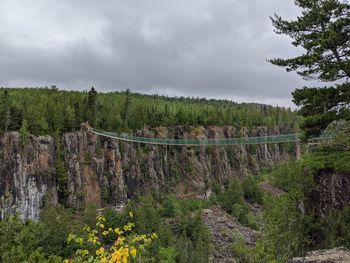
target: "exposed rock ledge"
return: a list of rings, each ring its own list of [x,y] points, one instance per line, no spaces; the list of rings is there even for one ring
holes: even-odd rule
[[[295,258],[289,261],[289,263],[350,263],[350,251],[347,250],[343,248],[335,248],[333,249],[327,250],[323,250],[308,252],[306,256],[301,258]]]
[[[237,220],[237,219],[226,213],[225,211],[218,207],[211,207],[213,208],[203,210],[203,220],[210,230],[214,247],[213,255],[211,257],[210,262],[231,263],[236,263],[235,256],[233,252],[232,245],[235,240],[240,235],[244,241],[248,246],[252,246],[255,244],[257,237],[257,232],[247,227],[241,225]]]
[[[23,145],[18,132],[0,133],[0,220],[8,215],[18,212],[22,219],[30,219],[37,220],[45,201],[55,204],[60,203],[73,208],[82,209],[88,204],[92,203],[98,208],[119,206],[138,195],[147,195],[154,192],[175,193],[180,197],[193,198],[207,198],[216,184],[224,185],[228,183],[231,178],[237,177],[242,178],[250,174],[257,174],[262,168],[267,166],[272,167],[277,164],[294,158],[287,146],[277,144],[253,145],[241,145],[222,147],[187,147],[146,145],[134,143],[122,142],[87,132],[89,128],[84,128],[82,132],[64,133],[59,139],[48,136],[29,136],[27,144]],[[145,129],[133,132],[135,136],[169,138],[205,138],[209,139],[230,138],[240,136],[255,136],[274,135],[291,131],[288,127],[271,129],[260,127],[249,132],[245,129],[239,129],[227,126],[223,127],[207,126],[209,127],[181,127],[149,129]],[[60,152],[56,151],[60,145]]]

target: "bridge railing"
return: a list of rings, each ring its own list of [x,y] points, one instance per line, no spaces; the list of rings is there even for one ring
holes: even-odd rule
[[[195,146],[208,145],[235,145],[258,144],[266,144],[281,143],[296,142],[300,141],[299,134],[291,134],[271,135],[267,136],[245,137],[241,137],[218,139],[186,139],[156,138],[142,137],[134,136],[129,134],[123,133],[117,134],[119,133],[108,132],[96,129],[92,129],[92,132],[105,136],[121,140],[133,142],[151,144],[174,145],[191,145]]]

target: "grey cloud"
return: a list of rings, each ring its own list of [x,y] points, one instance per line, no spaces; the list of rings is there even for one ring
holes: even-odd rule
[[[291,1],[268,0],[264,1],[215,0],[171,1],[158,0],[142,1],[103,1],[79,0],[62,2],[57,0],[39,1],[39,5],[30,6],[25,0],[12,0],[18,5],[16,10],[0,3],[0,12],[12,12],[0,21],[5,26],[0,32],[0,86],[34,86],[56,84],[63,88],[76,89],[86,89],[93,85],[100,91],[128,89],[148,93],[157,92],[162,94],[224,98],[253,101],[283,103],[291,106],[290,94],[293,89],[308,84],[294,74],[289,74],[265,61],[268,57],[296,55],[300,51],[293,49],[287,39],[274,34],[269,18],[275,11],[287,17],[292,17],[298,14]],[[11,16],[24,16],[31,22],[27,25],[23,19],[20,25],[11,22]],[[20,8],[22,2],[24,7]]]

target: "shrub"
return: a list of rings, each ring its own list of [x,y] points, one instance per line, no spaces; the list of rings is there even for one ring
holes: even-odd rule
[[[105,224],[106,220],[104,216],[98,216],[97,219],[96,228],[90,228],[89,226],[83,227],[87,235],[87,239],[85,242],[83,237],[72,234],[68,235],[68,243],[76,243],[82,247],[76,250],[76,255],[71,259],[66,259],[65,262],[98,262],[121,263],[121,262],[125,263],[129,262],[131,258],[140,258],[138,251],[142,251],[148,245],[158,236],[154,233],[146,235],[145,234],[139,235],[133,233],[133,229],[135,225],[133,222],[129,222],[121,228],[117,227],[113,228],[106,228]],[[112,245],[103,242],[105,237],[114,235],[114,241]],[[131,221],[133,217],[133,212],[129,212]]]
[[[250,201],[248,202],[262,204],[262,200],[263,198],[262,193],[259,187],[258,186],[258,181],[257,177],[251,176],[249,176],[243,181],[242,186],[245,200]]]
[[[160,247],[159,252],[159,254],[160,262],[165,263],[175,263],[176,261],[177,253],[175,248],[173,247]]]

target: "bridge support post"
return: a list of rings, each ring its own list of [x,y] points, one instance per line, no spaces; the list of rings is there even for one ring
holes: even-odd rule
[[[300,141],[297,141],[296,144],[296,160],[300,160],[301,158],[301,146]]]

